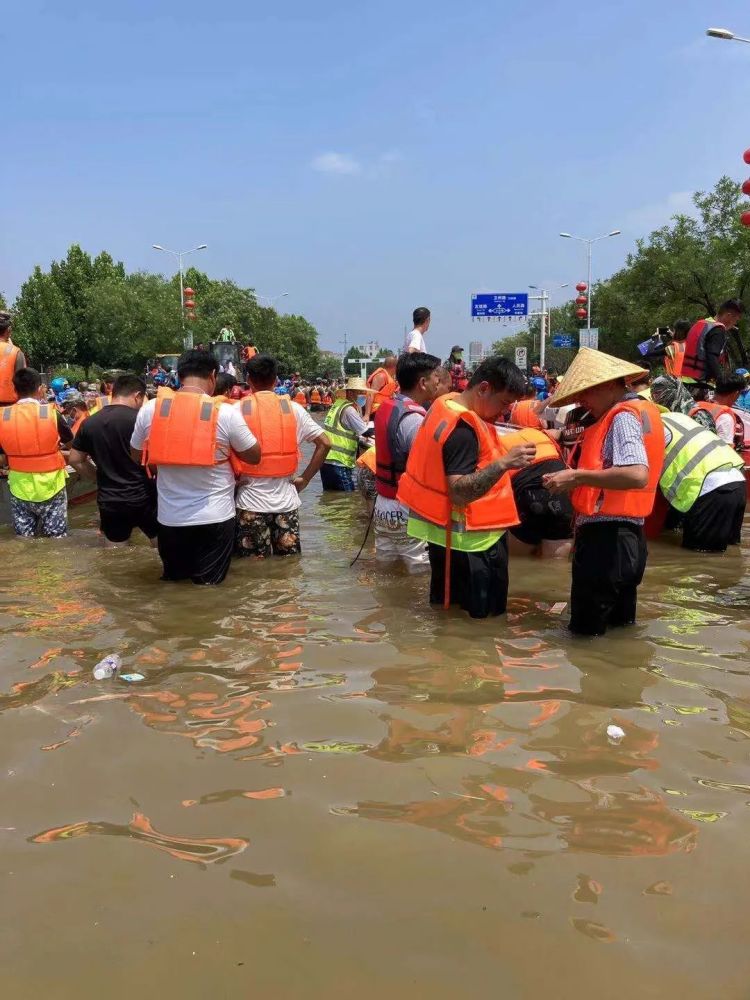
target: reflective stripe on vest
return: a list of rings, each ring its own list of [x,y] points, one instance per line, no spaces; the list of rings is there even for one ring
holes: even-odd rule
[[[41,473],[57,471],[65,468],[65,462],[59,448],[59,439],[56,410],[53,406],[22,402],[3,409],[0,421],[0,446],[5,453],[11,471],[31,473]]]
[[[659,485],[665,498],[674,508],[683,513],[688,512],[699,497],[707,476],[714,472],[731,468],[741,469],[744,463],[741,457],[729,446],[717,440],[717,436],[684,414],[669,413],[662,415],[662,420],[671,433],[672,438],[665,454],[664,466]]]
[[[604,469],[603,449],[614,419],[619,413],[628,412],[634,415],[642,427],[647,461],[648,479],[646,486],[640,489],[614,490],[597,487],[579,487],[572,491],[571,500],[574,508],[578,513],[586,515],[599,514],[603,516],[645,518],[651,513],[663,465],[665,448],[663,430],[659,410],[654,404],[642,399],[632,399],[616,404],[595,423],[584,431],[577,467],[582,469],[596,471]]]
[[[220,400],[205,395],[183,390],[176,392],[167,390],[157,396],[153,418],[143,455],[143,465],[211,466],[227,460],[216,460],[216,440]]]
[[[0,401],[4,403],[9,403],[17,401],[18,397],[13,382],[13,377],[15,370],[16,358],[20,352],[19,348],[12,344],[6,343],[0,343]]]
[[[261,462],[256,465],[245,464],[235,455],[231,456],[232,465],[236,473],[255,478],[279,478],[290,477],[295,473],[299,459],[297,440],[297,423],[294,410],[288,397],[276,395],[273,391],[259,391],[237,403],[247,426],[259,442],[261,450]]]
[[[349,468],[354,468],[357,454],[358,434],[342,426],[341,421],[341,414],[345,408],[355,405],[346,399],[336,399],[326,416],[324,423],[324,428],[331,442],[331,448],[326,458],[327,462],[337,463]]]

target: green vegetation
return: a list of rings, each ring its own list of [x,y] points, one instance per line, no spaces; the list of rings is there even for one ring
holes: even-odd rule
[[[657,327],[670,325],[679,318],[693,320],[714,314],[721,301],[731,297],[742,298],[750,309],[750,230],[739,223],[741,213],[750,209],[739,184],[725,176],[721,178],[711,192],[697,192],[693,197],[694,215],[678,214],[648,237],[637,241],[635,251],[628,255],[624,267],[609,278],[595,285],[592,298],[592,325],[600,329],[599,345],[602,350],[624,358],[638,358],[636,344],[648,338]],[[527,330],[498,342],[492,347],[512,359],[515,346],[528,346],[530,360],[539,359],[539,323],[531,321]],[[553,310],[549,330],[576,333],[582,325],[574,316],[574,306],[572,302]],[[551,349],[548,345],[548,366],[566,368],[574,352]]]
[[[71,365],[80,366],[86,374],[101,368],[141,369],[147,359],[158,353],[181,351],[182,339],[178,275],[169,279],[142,272],[127,273],[106,251],[93,258],[74,243],[63,260],[53,262],[47,272],[37,267],[22,287],[15,305],[14,340],[22,347],[34,365],[43,370]],[[253,342],[259,350],[275,354],[283,371],[313,372],[320,363],[316,329],[302,316],[284,315],[258,304],[253,289],[243,288],[229,280],[215,280],[195,269],[187,270],[184,284],[195,291],[196,317],[192,325],[195,344],[215,341],[222,326],[230,325],[240,343]]]

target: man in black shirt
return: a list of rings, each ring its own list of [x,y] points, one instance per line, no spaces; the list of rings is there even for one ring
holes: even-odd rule
[[[96,477],[98,489],[97,500],[99,508],[101,530],[107,544],[120,544],[129,541],[133,528],[140,528],[155,547],[157,531],[157,506],[155,483],[147,477],[145,469],[133,462],[130,453],[130,442],[138,412],[146,397],[146,384],[139,376],[123,375],[116,379],[113,386],[111,403],[84,421],[76,433],[70,457],[70,464],[83,476]]]

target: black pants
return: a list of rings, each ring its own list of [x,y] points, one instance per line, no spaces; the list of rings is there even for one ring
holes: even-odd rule
[[[451,557],[450,588],[452,605],[457,604],[473,618],[483,618],[502,614],[506,611],[508,586],[508,560],[507,539],[504,534],[501,539],[485,551],[468,553],[452,550]],[[430,604],[442,605],[444,600],[446,550],[441,546],[429,543],[428,548],[431,571]]]
[[[190,579],[195,584],[221,584],[226,577],[233,552],[235,529],[235,517],[226,521],[212,524],[180,526],[176,527],[159,524],[158,535],[158,551],[163,564],[162,580],[175,581]]]
[[[729,544],[739,544],[746,505],[747,489],[745,482],[728,484],[710,492],[699,498],[683,518],[683,547],[690,550],[708,552],[724,552]]]
[[[637,588],[643,579],[647,558],[647,549],[642,527],[622,520],[584,523],[576,529],[572,573],[570,630],[579,635],[603,635],[609,626],[632,624],[636,620]]]

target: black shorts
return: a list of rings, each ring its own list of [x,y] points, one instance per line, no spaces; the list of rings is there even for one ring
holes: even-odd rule
[[[521,524],[510,529],[511,534],[525,544],[537,546],[544,540],[563,540],[573,538],[573,508],[568,494],[555,496],[543,487],[535,488],[531,487],[517,491],[515,495],[516,504]]]
[[[100,529],[107,540],[114,543],[128,542],[134,529],[140,529],[147,538],[152,539],[156,537],[158,532],[157,511],[156,500],[152,502],[146,502],[141,505],[130,505],[99,507]]]
[[[683,517],[683,547],[694,551],[713,552],[724,552],[729,544],[739,544],[747,497],[747,488],[745,483],[736,482],[724,485],[698,498],[690,509]]]
[[[452,605],[458,605],[473,618],[483,618],[502,614],[506,611],[508,587],[508,559],[507,538],[504,534],[501,539],[484,551],[478,552],[465,552],[453,550],[451,554],[450,589],[450,600]],[[446,549],[441,546],[428,542],[428,550],[431,569],[430,604],[442,605],[444,601]]]
[[[202,525],[170,526],[159,524],[158,537],[158,549],[163,565],[162,580],[175,581],[189,579],[196,584],[221,584],[225,578],[230,565],[235,540],[235,516],[227,521]]]

